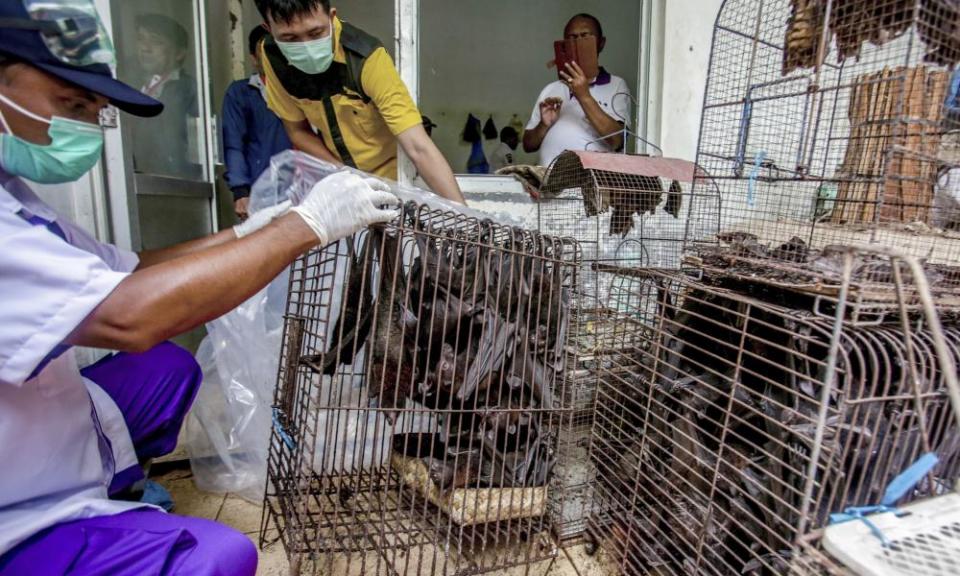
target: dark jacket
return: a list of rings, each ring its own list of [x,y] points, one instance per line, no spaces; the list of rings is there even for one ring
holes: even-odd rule
[[[226,173],[225,178],[236,199],[249,196],[251,187],[269,165],[271,157],[292,147],[281,120],[269,110],[258,88],[248,80],[240,80],[231,84],[226,93],[223,106],[223,139],[225,154]]]

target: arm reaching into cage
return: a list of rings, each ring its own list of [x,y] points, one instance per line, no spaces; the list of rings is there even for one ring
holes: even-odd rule
[[[339,172],[318,183],[299,206],[257,231],[230,242],[212,243],[207,248],[193,242],[182,255],[133,272],[74,330],[66,340],[68,344],[137,352],[147,350],[173,336],[186,332],[231,310],[262,289],[298,256],[313,247],[335,241],[373,224],[389,221],[397,215],[396,209],[383,209],[384,204],[395,206],[399,201],[379,181],[363,178],[351,173]],[[221,239],[231,232],[223,232],[215,237]]]

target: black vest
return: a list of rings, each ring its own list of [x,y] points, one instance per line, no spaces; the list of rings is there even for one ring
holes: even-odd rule
[[[289,64],[272,37],[267,37],[264,42],[264,51],[279,81],[288,94],[295,98],[323,102],[329,129],[339,155],[344,164],[357,168],[343,139],[332,101],[333,96],[341,95],[351,98],[360,98],[365,104],[371,101],[362,87],[361,76],[366,60],[373,52],[382,47],[382,43],[375,37],[346,22],[341,22],[340,42],[346,57],[346,63],[333,62],[328,70],[320,74],[307,74]]]

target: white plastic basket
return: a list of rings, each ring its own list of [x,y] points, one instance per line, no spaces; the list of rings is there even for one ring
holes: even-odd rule
[[[873,532],[868,524],[862,521],[851,521],[830,526],[824,531],[823,542],[825,549],[854,573],[863,576],[951,576],[960,573],[960,494],[952,493],[904,506],[897,512],[872,515],[869,519],[887,540],[887,545]]]

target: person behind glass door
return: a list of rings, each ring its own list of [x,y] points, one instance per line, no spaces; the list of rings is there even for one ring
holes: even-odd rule
[[[134,167],[137,172],[187,179],[199,179],[202,173],[198,158],[191,158],[191,152],[196,153],[197,136],[191,133],[191,127],[198,115],[197,80],[186,71],[185,65],[189,51],[189,39],[186,29],[172,18],[159,14],[142,14],[136,20],[136,52],[142,78],[140,91],[164,104],[164,113],[159,119],[148,121],[136,121],[133,130]],[[193,151],[189,143],[195,144]]]
[[[223,105],[223,136],[226,169],[225,178],[234,198],[235,213],[242,221],[248,217],[249,199],[252,187],[262,173],[267,169],[273,156],[292,147],[281,120],[267,107],[265,90],[259,53],[259,45],[269,33],[260,25],[251,30],[248,40],[248,45],[255,72],[249,79],[239,80],[230,85],[225,95]]]

